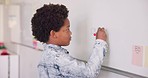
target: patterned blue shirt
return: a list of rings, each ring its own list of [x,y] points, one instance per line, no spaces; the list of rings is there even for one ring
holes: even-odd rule
[[[38,66],[39,72],[39,77],[42,78],[97,78],[100,71],[101,65],[103,61],[103,57],[105,56],[105,52],[107,52],[107,43],[105,41],[98,39],[97,39],[94,46],[93,51],[88,61],[86,62],[84,62],[70,56],[68,51],[60,46],[55,45],[51,44],[46,44],[44,48],[43,54],[42,55],[41,60]]]

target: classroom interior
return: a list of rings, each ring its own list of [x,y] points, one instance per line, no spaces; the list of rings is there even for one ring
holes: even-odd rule
[[[72,35],[72,40],[70,45],[65,47],[70,53],[70,55],[78,59],[86,61],[89,59],[90,54],[91,54],[95,39],[94,33],[95,33],[98,27],[102,27],[106,28],[108,38],[107,42],[109,45],[109,49],[104,59],[99,76],[98,78],[148,78],[148,30],[148,0],[91,0],[93,1],[79,0],[0,0],[0,78],[39,78],[39,74],[38,71],[37,66],[40,60],[43,49],[43,44],[35,39],[32,35],[31,28],[31,19],[36,10],[46,4],[52,3],[57,4],[62,4],[66,5],[69,10],[69,14],[68,18],[70,19]]]

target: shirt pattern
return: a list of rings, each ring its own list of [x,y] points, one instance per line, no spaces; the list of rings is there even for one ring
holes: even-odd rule
[[[45,44],[43,53],[40,61],[38,65],[39,75],[40,78],[97,78],[100,71],[101,65],[103,61],[104,55],[105,57],[105,52],[107,52],[107,43],[105,41],[98,39],[97,39],[93,48],[93,51],[89,59],[86,63],[70,56],[68,51],[60,46],[55,45],[51,44]]]

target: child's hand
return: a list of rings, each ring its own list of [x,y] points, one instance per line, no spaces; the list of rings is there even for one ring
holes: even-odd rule
[[[101,39],[105,41],[106,41],[107,37],[106,33],[104,28],[101,28],[99,27],[96,34],[96,39]]]

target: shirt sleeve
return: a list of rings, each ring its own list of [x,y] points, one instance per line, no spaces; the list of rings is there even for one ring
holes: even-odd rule
[[[89,73],[85,73],[87,74],[92,78],[96,78],[97,77],[99,73],[101,68],[101,64],[103,63],[103,59],[105,56],[105,54],[107,51],[108,46],[106,42],[100,39],[97,39],[94,46],[93,51],[93,52],[90,57],[87,63],[86,64],[86,68],[88,72]]]
[[[63,72],[63,75],[74,78],[97,78],[100,71],[101,65],[103,63],[103,59],[105,55],[105,52],[107,52],[107,43],[105,41],[98,39],[97,39],[93,48],[93,51],[88,61],[87,63],[86,61],[86,63],[77,59],[73,58],[73,60],[71,60],[69,59],[68,63],[66,63],[68,64],[62,67],[64,69],[62,70],[66,70]]]

